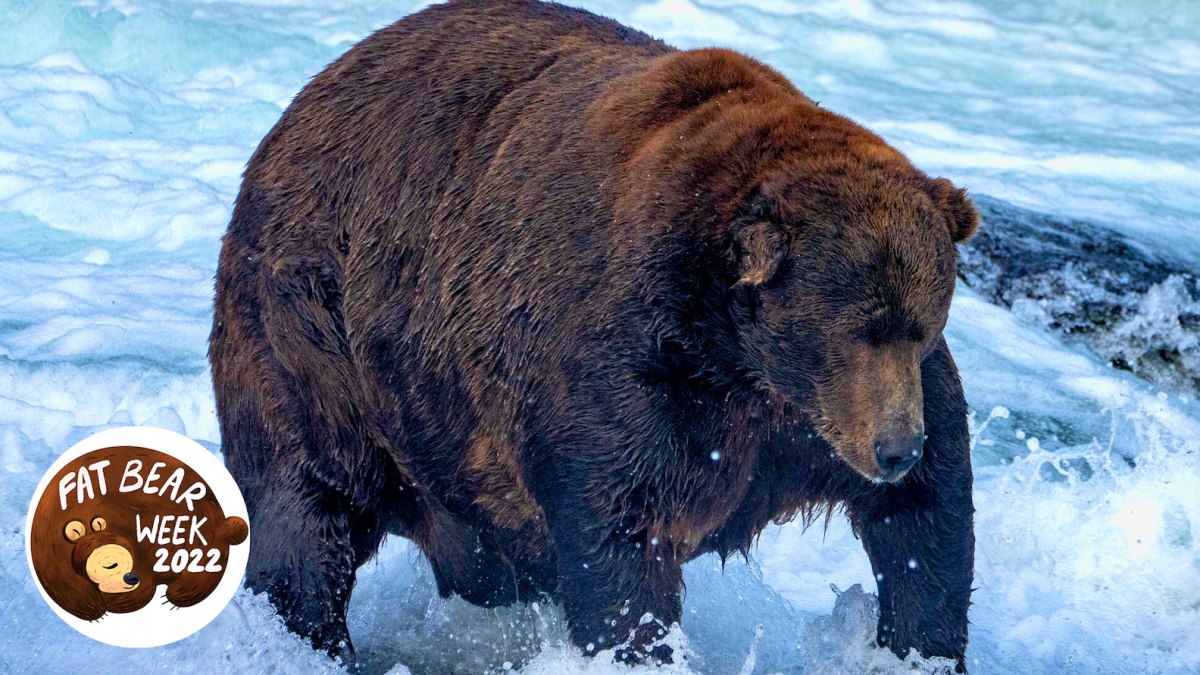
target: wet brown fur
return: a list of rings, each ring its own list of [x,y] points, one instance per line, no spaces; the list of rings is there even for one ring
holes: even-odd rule
[[[547,594],[562,601],[577,645],[627,644],[621,656],[670,658],[654,641],[680,615],[681,563],[705,552],[745,552],[767,523],[844,505],[881,575],[881,643],[903,654],[909,647],[962,660],[973,550],[965,403],[941,333],[954,284],[955,246],[976,224],[964,192],[922,173],[876,135],[816,105],[773,69],[722,48],[681,51],[587,12],[525,0],[472,0],[431,7],[373,35],[332,64],[302,91],[251,159],[220,258],[211,355],[226,460],[247,498],[256,534],[247,583],[268,592],[290,626],[332,652],[350,653],[344,613],[356,569],[373,555],[386,531],[412,538],[429,559],[441,590],[489,607]],[[899,484],[877,484],[872,441],[921,424],[928,437],[924,457]],[[903,565],[910,557],[928,565],[915,573]]]

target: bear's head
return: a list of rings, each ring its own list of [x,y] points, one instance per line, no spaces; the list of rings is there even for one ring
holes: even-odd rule
[[[141,584],[141,578],[135,571],[135,549],[128,539],[114,532],[106,532],[107,522],[105,518],[98,516],[92,519],[89,526],[79,520],[71,520],[64,528],[64,537],[74,544],[71,562],[76,573],[96,584],[98,592],[108,594],[121,594],[135,591]]]
[[[142,547],[137,546],[134,533],[121,525],[126,515],[104,503],[94,503],[66,514],[68,520],[58,528],[56,540],[46,553],[60,559],[60,562],[48,558],[39,571],[45,589],[60,607],[81,618],[88,620],[98,619],[108,612],[125,613],[136,611],[149,603],[155,594],[153,561]]]
[[[732,296],[747,363],[762,387],[809,411],[820,433],[852,468],[871,480],[898,481],[923,455],[924,435],[921,363],[941,342],[955,285],[957,254],[955,245],[973,232],[977,217],[964,192],[943,179],[930,180],[909,167],[907,161],[879,142],[856,151],[850,142],[844,156],[793,165],[765,178],[742,207],[730,228],[730,252],[736,275]]]
[[[973,234],[978,217],[965,192],[946,180],[929,178],[875,134],[809,100],[775,70],[722,48],[670,53],[653,61],[648,69],[619,80],[593,113],[603,132],[622,141],[618,149],[630,159],[614,210],[640,239],[647,243],[642,256],[667,259],[657,265],[675,279],[678,324],[655,320],[703,362],[701,373],[728,373],[807,415],[840,457],[868,480],[899,481],[922,455],[924,430],[921,361],[941,345],[957,271],[957,244]]]

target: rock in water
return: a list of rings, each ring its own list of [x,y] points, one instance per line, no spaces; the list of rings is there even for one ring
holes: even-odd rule
[[[961,246],[959,276],[968,286],[991,301],[1011,308],[1021,319],[1063,332],[1070,341],[1088,347],[1116,367],[1133,373],[1156,384],[1183,392],[1200,393],[1200,291],[1196,271],[1096,223],[1057,219],[984,196],[973,197],[982,223],[976,236]]]

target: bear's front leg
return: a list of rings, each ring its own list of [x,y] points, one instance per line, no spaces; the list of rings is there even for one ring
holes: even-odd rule
[[[903,658],[915,647],[924,657],[939,656],[957,660],[957,671],[966,673],[965,656],[974,555],[972,480],[965,403],[957,374],[944,343],[921,364],[926,437],[924,457],[898,484],[867,486],[847,505],[850,518],[868,553],[877,580],[880,610],[878,642]]]
[[[596,528],[568,539],[572,544],[559,547],[560,593],[573,642],[588,654],[615,647],[617,660],[632,663],[649,660],[670,663],[672,650],[664,644],[656,644],[681,617],[682,568],[669,544],[634,523],[622,523],[603,532]]]
[[[166,595],[167,600],[176,607],[190,607],[204,600],[216,589],[221,579],[220,575],[216,573],[205,573],[201,572],[180,576],[168,584]]]

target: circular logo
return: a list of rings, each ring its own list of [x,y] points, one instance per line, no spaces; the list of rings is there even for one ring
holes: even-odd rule
[[[226,606],[240,585],[248,561],[249,531],[247,510],[237,485],[215,456],[190,439],[166,430],[143,426],[109,429],[81,441],[61,456],[42,478],[32,500],[26,524],[26,552],[37,586],[53,610],[74,629],[101,642],[124,647],[156,647],[187,637],[209,623]]]

